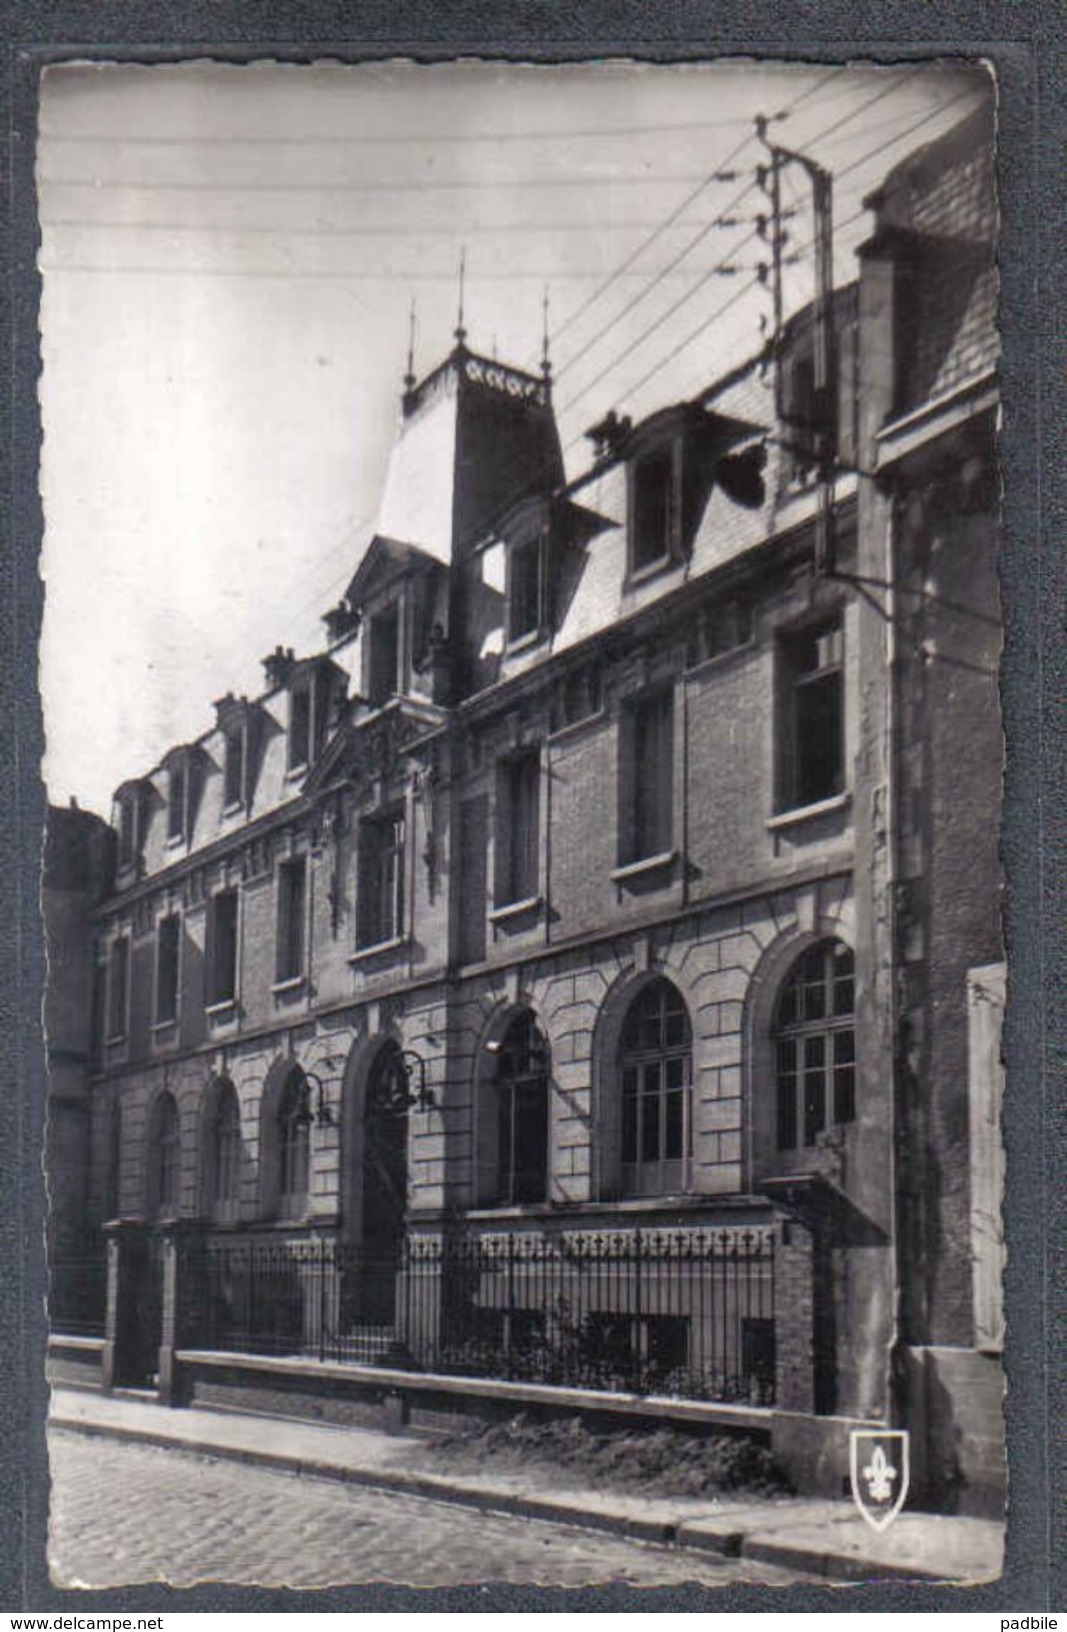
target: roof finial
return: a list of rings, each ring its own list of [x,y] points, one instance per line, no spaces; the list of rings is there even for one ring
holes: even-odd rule
[[[414,369],[414,357],[416,330],[416,299],[413,295],[411,302],[409,317],[409,341],[407,357],[407,370],[403,381],[405,389],[408,393],[414,388],[416,381]]]
[[[465,245],[461,249],[459,268],[458,311],[457,327],[453,333],[458,346],[463,346],[466,339],[466,330],[464,326],[464,297],[465,275]]]
[[[546,384],[549,385],[551,381],[551,364],[549,348],[549,289],[547,283],[543,290],[542,308],[543,314],[543,336],[541,366],[541,371]]]

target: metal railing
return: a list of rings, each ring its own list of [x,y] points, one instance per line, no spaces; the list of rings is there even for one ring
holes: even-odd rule
[[[98,1250],[75,1254],[55,1253],[49,1260],[47,1305],[50,1330],[58,1335],[102,1338],[105,1334],[106,1300],[106,1259],[102,1246]]]
[[[330,1239],[190,1244],[184,1267],[183,1343],[186,1347],[388,1365],[449,1373],[710,1400],[773,1404],[775,1371],[773,1232],[765,1228],[694,1228],[690,1229],[437,1234],[408,1237],[391,1252],[370,1252]]]

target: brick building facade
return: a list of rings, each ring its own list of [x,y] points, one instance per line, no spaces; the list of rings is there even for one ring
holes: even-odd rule
[[[996,880],[1000,763],[994,456],[995,234],[990,135],[971,122],[890,173],[854,283],[835,297],[836,447],[830,570],[813,560],[819,488],[805,451],[804,400],[812,326],[802,315],[782,342],[783,425],[765,371],[753,364],[635,425],[611,416],[595,429],[589,468],[566,480],[548,380],[456,348],[426,380],[407,382],[378,525],[318,655],[271,654],[261,696],[218,700],[213,728],[116,793],[114,885],[93,916],[94,1058],[87,1136],[86,1227],[111,1243],[110,1379],[156,1374],[159,1344],[319,1352],[701,1400],[762,1415],[781,1456],[808,1485],[839,1489],[849,1424],[895,1420],[913,1428],[922,1488],[978,1507],[999,1489],[997,1022],[1003,991]],[[151,1243],[180,1237],[194,1286],[180,1340],[142,1287],[174,1271]],[[122,1359],[120,1302],[133,1286],[157,1323]],[[259,1272],[274,1314],[252,1318],[250,1286]]]

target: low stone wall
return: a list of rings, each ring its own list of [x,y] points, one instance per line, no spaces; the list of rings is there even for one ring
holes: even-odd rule
[[[445,1429],[476,1420],[489,1421],[521,1411],[531,1414],[589,1416],[602,1422],[664,1424],[698,1433],[732,1431],[770,1439],[773,1413],[767,1408],[678,1400],[484,1379],[405,1372],[389,1368],[182,1350],[177,1355],[181,1403],[299,1417],[315,1421],[385,1428],[407,1426]]]
[[[104,1340],[99,1338],[79,1337],[51,1334],[49,1338],[46,1362],[46,1378],[50,1385],[98,1390],[102,1387],[102,1361]]]

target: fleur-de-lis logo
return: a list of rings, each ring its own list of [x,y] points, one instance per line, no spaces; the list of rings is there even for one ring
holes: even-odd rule
[[[907,1430],[871,1429],[853,1429],[850,1434],[850,1479],[853,1498],[866,1521],[877,1531],[885,1530],[898,1515],[906,1498],[909,1481],[909,1440]]]
[[[879,1444],[875,1449],[871,1461],[863,1470],[863,1477],[867,1482],[871,1500],[879,1503],[888,1501],[892,1493],[893,1483],[897,1475],[897,1470],[889,1463],[884,1450]]]

